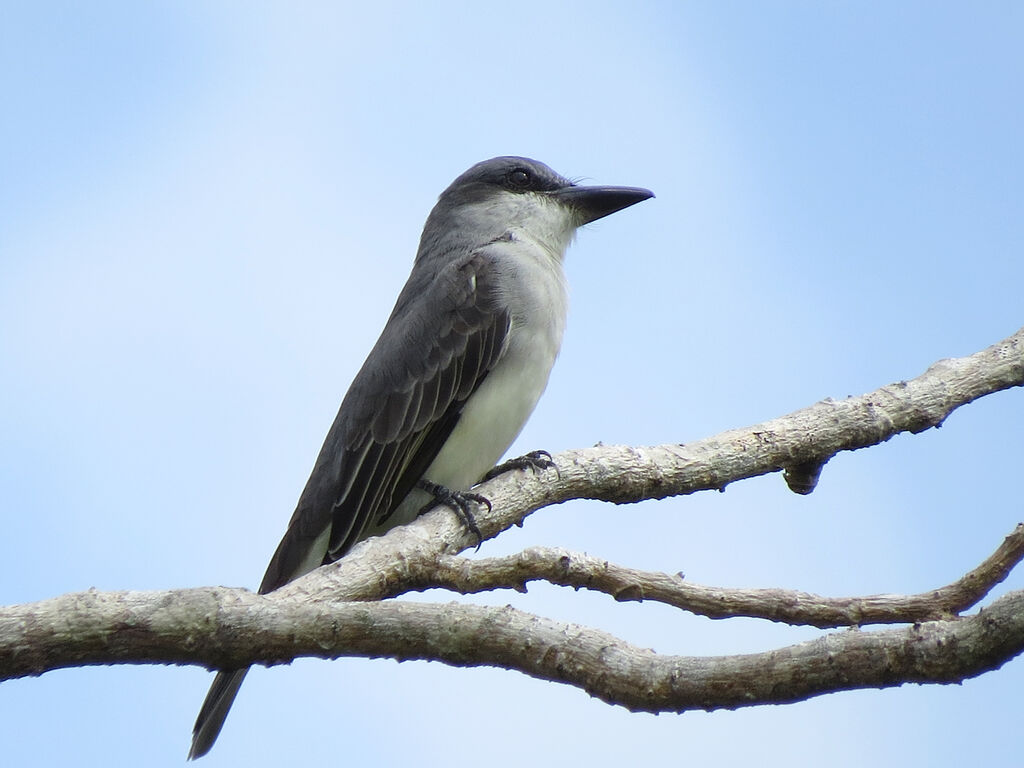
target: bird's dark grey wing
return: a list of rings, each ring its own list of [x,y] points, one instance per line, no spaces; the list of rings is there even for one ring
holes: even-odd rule
[[[294,578],[318,537],[330,526],[326,562],[339,558],[371,528],[386,520],[427,470],[458,421],[464,404],[503,354],[512,320],[496,289],[493,263],[482,250],[439,270],[431,279],[408,282],[381,336],[344,399],[285,534],[265,574],[259,592],[268,593]]]
[[[463,405],[503,353],[511,319],[496,294],[488,260],[478,252],[426,279],[410,279],[374,349],[353,383],[330,430],[286,532],[271,561],[260,588],[261,593],[271,592],[297,576],[320,535],[330,526],[326,560],[339,558],[359,539],[366,528],[386,518],[414,486],[436,456],[458,420]],[[190,760],[206,754],[214,743],[248,669],[219,671],[195,722]]]

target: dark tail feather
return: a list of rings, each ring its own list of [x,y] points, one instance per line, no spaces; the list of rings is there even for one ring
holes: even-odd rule
[[[248,668],[238,670],[217,673],[202,706],[193,729],[193,737],[188,759],[193,760],[203,756],[211,749],[219,734],[229,711],[247,672]]]

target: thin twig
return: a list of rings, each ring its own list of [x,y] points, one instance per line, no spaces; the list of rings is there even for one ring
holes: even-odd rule
[[[680,576],[628,568],[591,555],[555,548],[532,547],[513,555],[475,560],[444,556],[417,587],[423,589],[439,587],[466,594],[503,588],[526,592],[526,583],[540,579],[554,584],[603,592],[620,601],[656,601],[714,619],[752,617],[790,624],[829,628],[891,623],[907,623],[951,617],[976,604],[1024,558],[1024,525],[1019,525],[984,562],[952,584],[914,595],[879,595],[835,598],[786,589],[742,589],[707,586],[685,581]]]

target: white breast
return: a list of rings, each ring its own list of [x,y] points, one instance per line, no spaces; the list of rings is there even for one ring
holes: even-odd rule
[[[505,354],[468,401],[454,430],[425,474],[426,479],[454,490],[467,490],[498,462],[521,431],[544,390],[561,344],[567,309],[567,298],[560,252],[554,257],[550,249],[515,235],[511,240],[497,247],[494,256],[502,271],[502,298],[511,311],[512,321]],[[414,491],[387,522],[386,527],[411,521],[431,498],[423,491]]]

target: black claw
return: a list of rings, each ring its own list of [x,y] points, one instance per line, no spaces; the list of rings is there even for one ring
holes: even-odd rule
[[[444,486],[422,479],[418,483],[419,488],[432,495],[434,499],[420,510],[421,514],[437,504],[444,504],[457,513],[468,529],[477,539],[476,549],[479,549],[482,543],[482,534],[471,511],[470,502],[475,502],[487,507],[490,512],[492,508],[491,502],[485,497],[477,493],[455,491]]]
[[[554,468],[558,473],[558,469],[550,453],[544,450],[537,450],[516,458],[511,459],[493,468],[485,474],[483,481],[489,480],[511,470],[524,470],[529,469],[534,472]]]

